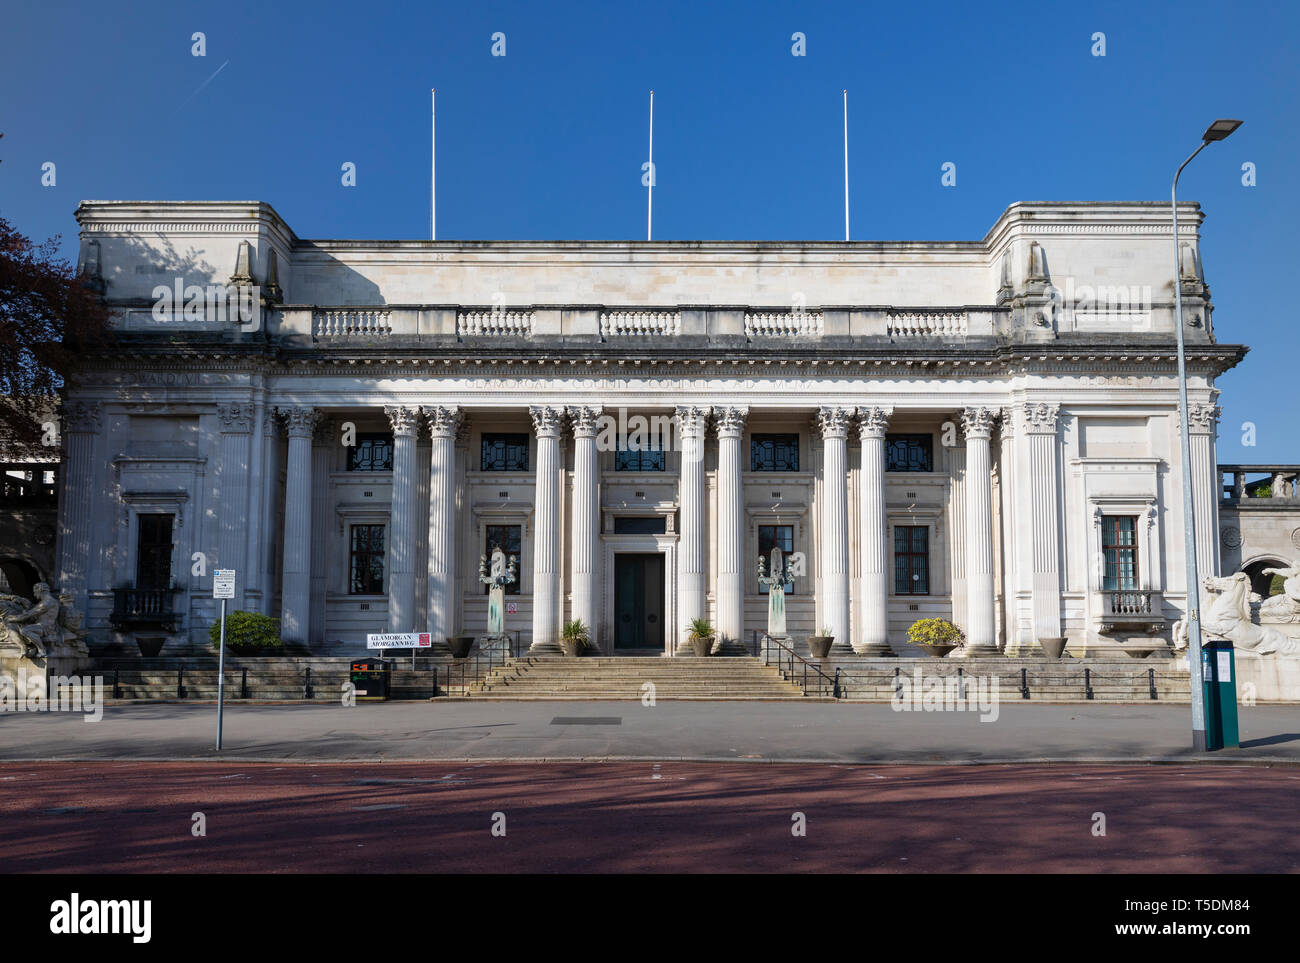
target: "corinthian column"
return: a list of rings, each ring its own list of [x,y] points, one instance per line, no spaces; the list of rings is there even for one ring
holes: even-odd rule
[[[58,591],[74,594],[76,609],[86,613],[88,569],[92,543],[93,502],[96,492],[94,465],[95,439],[101,427],[101,407],[99,402],[76,402],[64,406],[61,415],[63,426],[63,462],[60,473],[63,490]]]
[[[847,493],[847,436],[849,424],[854,412],[853,408],[821,407],[817,416],[817,425],[824,441],[821,519],[822,529],[821,548],[822,621],[829,627],[834,638],[833,651],[839,654],[851,654]]]
[[[276,409],[286,425],[288,443],[281,599],[281,635],[284,642],[308,643],[309,639],[310,617],[312,478],[312,439],[320,413],[311,407],[290,407]]]
[[[559,407],[535,406],[530,409],[537,440],[536,491],[535,496],[535,528],[533,544],[533,601],[531,654],[557,654],[561,651],[558,643],[560,614],[559,581],[559,497],[558,474],[560,466],[559,453],[559,439],[565,412]]]
[[[246,402],[217,406],[221,429],[219,491],[220,507],[217,567],[237,570],[235,609],[244,609],[245,592],[250,585],[252,573],[245,567],[250,530],[247,514],[253,407]]]
[[[967,553],[967,641],[965,656],[998,655],[996,647],[992,529],[990,441],[995,411],[991,408],[966,408],[961,417],[967,445],[965,495],[966,499]]]
[[[677,555],[677,582],[678,616],[676,652],[690,652],[689,627],[692,620],[706,617],[707,577],[707,533],[705,529],[705,476],[703,454],[709,408],[687,406],[677,408],[675,413],[681,450],[679,502],[680,509],[679,544]]]
[[[575,440],[573,496],[572,604],[571,608],[572,618],[582,621],[589,631],[592,642],[599,646],[601,641],[597,638],[599,583],[599,484],[596,439],[601,408],[597,407],[569,407],[568,414]]]
[[[416,626],[416,569],[415,565],[416,545],[415,509],[417,484],[416,467],[416,451],[419,411],[415,406],[386,406],[385,410],[394,434],[393,468],[389,534],[389,550],[391,562],[389,569],[388,631],[396,633],[414,631]]]
[[[723,642],[741,642],[743,635],[743,588],[744,578],[742,472],[742,456],[741,445],[748,407],[718,407],[713,412],[719,447],[717,486],[717,536],[718,570],[716,592],[717,623],[715,627],[718,638],[715,648]]]
[[[1059,638],[1063,635],[1061,624],[1061,597],[1058,540],[1061,527],[1061,515],[1057,486],[1057,443],[1059,404],[1029,403],[1020,410],[1021,423],[1027,448],[1027,457],[1020,464],[1027,464],[1028,477],[1018,482],[1028,486],[1031,518],[1022,520],[1020,538],[1029,537],[1032,566],[1031,589],[1035,640]],[[1003,431],[1008,429],[1004,420]]]
[[[1202,577],[1219,575],[1218,494],[1218,475],[1215,455],[1217,424],[1221,409],[1213,404],[1190,403],[1188,407],[1190,457],[1193,477],[1192,485],[1194,530],[1196,543],[1198,574]]]
[[[888,642],[889,567],[886,538],[885,477],[886,462],[885,439],[888,422],[893,412],[892,407],[864,407],[858,409],[858,427],[862,450],[860,485],[859,535],[861,559],[861,590],[860,594],[861,630],[854,651],[860,655],[887,656],[894,654]]]
[[[424,406],[423,411],[429,424],[431,441],[430,463],[429,526],[427,588],[428,605],[427,624],[434,645],[440,652],[446,644],[446,639],[455,629],[454,588],[455,584],[455,435],[462,418],[461,408],[454,406]]]

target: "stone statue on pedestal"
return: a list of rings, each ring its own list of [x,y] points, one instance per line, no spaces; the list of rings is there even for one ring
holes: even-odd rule
[[[504,617],[505,611],[504,597],[506,585],[514,583],[517,579],[516,564],[516,556],[510,556],[508,564],[504,553],[498,545],[493,550],[491,558],[490,574],[487,570],[487,558],[480,556],[479,576],[480,582],[489,586],[488,620],[487,633],[488,638],[495,638],[505,635]]]
[[[86,634],[81,626],[81,615],[72,608],[72,597],[67,595],[55,597],[47,584],[42,582],[34,585],[35,603],[16,595],[0,594],[0,654],[22,658],[71,657],[86,657],[88,650],[83,640]]]
[[[773,638],[787,638],[785,603],[785,592],[793,589],[793,574],[786,569],[780,547],[773,546],[770,556],[771,560],[769,573],[765,574],[765,559],[760,555],[757,560],[759,585],[768,587],[769,602],[768,625],[767,634]]]

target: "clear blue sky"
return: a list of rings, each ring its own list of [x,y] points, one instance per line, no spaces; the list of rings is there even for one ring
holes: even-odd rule
[[[428,231],[429,87],[438,88],[439,238],[644,238],[647,91],[655,95],[655,236],[659,239],[834,239],[842,237],[841,89],[849,88],[854,239],[979,239],[1008,204],[1020,200],[1166,200],[1173,171],[1211,119],[1226,115],[1247,121],[1229,141],[1206,150],[1184,176],[1182,196],[1206,208],[1203,256],[1219,339],[1253,346],[1246,363],[1225,377],[1219,455],[1222,462],[1300,461],[1294,308],[1287,292],[1297,279],[1300,17],[1295,3],[808,3],[452,3],[34,2],[7,0],[0,43],[0,211],[31,237],[63,233],[67,255],[75,256],[74,208],[81,199],[265,199],[305,238],[422,238]],[[957,188],[940,186],[940,164],[957,164]],[[341,187],[340,166],[357,164],[357,187]],[[57,186],[40,186],[44,161],[57,164]],[[191,56],[193,32],[206,33],[206,57]],[[790,55],[795,30],[807,36],[807,56]],[[1241,446],[1244,421],[1257,425],[1256,447]],[[1240,184],[1244,162],[1256,164],[1257,187]],[[506,57],[490,55],[495,31],[506,34]],[[1096,31],[1106,33],[1106,57],[1090,55]]]

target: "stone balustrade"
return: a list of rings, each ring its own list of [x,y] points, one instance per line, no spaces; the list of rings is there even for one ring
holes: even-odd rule
[[[641,337],[650,336],[677,336],[681,329],[681,314],[676,311],[614,311],[600,313],[600,330],[602,337],[627,336]]]
[[[747,338],[773,338],[822,337],[824,330],[824,315],[820,312],[798,311],[773,311],[771,312],[746,312],[744,322],[744,328]]]
[[[392,333],[391,312],[378,310],[327,309],[313,312],[313,335],[318,338],[385,337]]]
[[[961,311],[921,310],[890,311],[887,316],[887,331],[890,337],[965,337],[968,332],[968,321],[967,312]]]

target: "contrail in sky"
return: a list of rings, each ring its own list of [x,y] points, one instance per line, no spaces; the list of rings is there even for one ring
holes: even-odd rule
[[[173,116],[177,112],[182,108],[195,96],[200,92],[231,62],[227,60],[176,108],[169,117]]]

